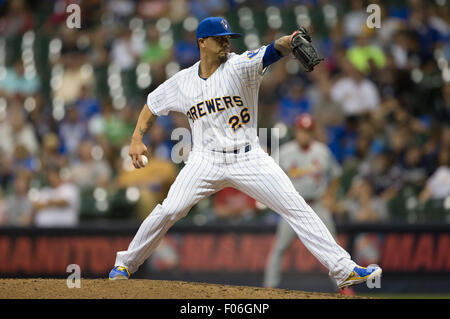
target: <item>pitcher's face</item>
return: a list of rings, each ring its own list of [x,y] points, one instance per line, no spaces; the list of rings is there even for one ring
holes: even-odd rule
[[[208,54],[214,55],[218,56],[221,62],[225,62],[227,58],[230,51],[230,36],[212,36],[203,39],[204,48]]]

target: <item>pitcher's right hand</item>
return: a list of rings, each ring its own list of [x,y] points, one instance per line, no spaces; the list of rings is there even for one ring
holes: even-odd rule
[[[129,149],[129,153],[127,154],[131,157],[134,167],[138,169],[144,167],[145,167],[144,163],[142,162],[141,155],[146,155],[148,159],[150,157],[149,156],[147,148],[144,143],[140,140],[132,140]]]

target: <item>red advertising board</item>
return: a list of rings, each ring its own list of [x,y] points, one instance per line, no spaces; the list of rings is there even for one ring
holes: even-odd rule
[[[0,276],[47,276],[64,275],[68,264],[78,264],[85,276],[106,276],[114,263],[116,251],[125,250],[137,229],[132,227],[121,231],[94,229],[49,230],[29,229],[0,229]],[[149,264],[153,271],[202,272],[252,272],[259,273],[263,272],[274,238],[274,228],[259,229],[233,227],[220,230],[212,228],[190,227],[176,227],[167,235],[149,260]],[[349,251],[356,262],[362,265],[376,263],[383,267],[384,273],[431,273],[450,274],[450,233],[446,227],[418,229],[411,230],[395,227],[377,229],[373,227],[369,229],[359,228],[344,228],[337,239],[340,245]],[[284,256],[282,266],[284,271],[304,273],[327,271],[299,240],[295,240]]]

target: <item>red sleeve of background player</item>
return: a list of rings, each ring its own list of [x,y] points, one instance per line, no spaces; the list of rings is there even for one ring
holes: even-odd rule
[[[213,199],[215,205],[226,205],[227,203],[227,197],[229,197],[231,193],[230,194],[230,189],[232,188],[224,188],[215,194],[214,199],[214,201]]]

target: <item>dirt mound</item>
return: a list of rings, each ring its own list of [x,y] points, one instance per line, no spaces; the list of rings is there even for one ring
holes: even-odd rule
[[[337,294],[317,293],[280,289],[272,289],[256,287],[222,285],[186,282],[178,281],[144,280],[133,279],[126,281],[111,281],[107,279],[81,279],[81,288],[68,288],[66,279],[0,279],[0,299],[73,299],[116,299],[120,298],[139,299],[322,299],[355,298],[350,296],[344,296]]]

